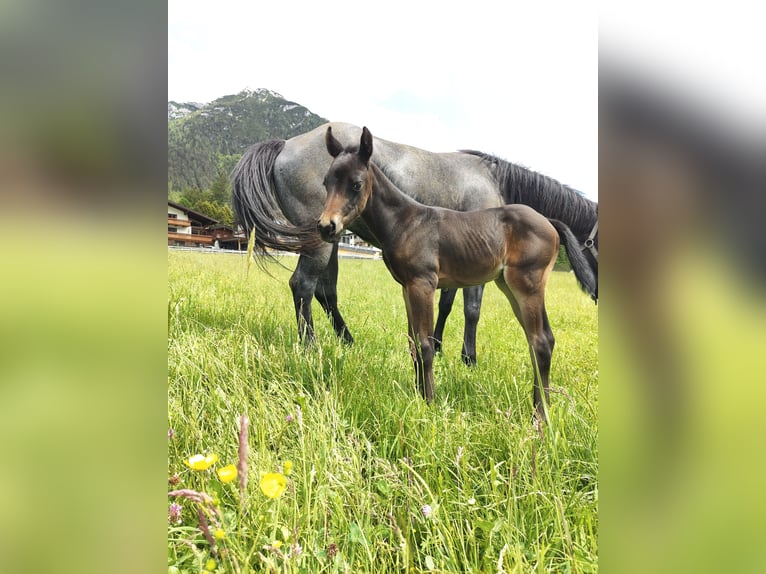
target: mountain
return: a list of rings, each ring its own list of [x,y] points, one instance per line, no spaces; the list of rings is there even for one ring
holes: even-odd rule
[[[286,99],[278,93],[265,89],[243,91],[235,95],[224,96],[208,104],[168,102],[168,176],[169,190],[180,191],[189,189],[208,190],[219,176],[230,173],[247,147],[260,141],[271,139],[286,139],[313,129],[328,121],[296,103]]]
[[[204,107],[204,104],[193,102],[180,103],[172,101],[168,102],[168,120],[181,118]]]

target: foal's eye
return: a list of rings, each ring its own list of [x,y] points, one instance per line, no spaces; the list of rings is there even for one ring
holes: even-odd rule
[[[356,192],[360,192],[362,188],[362,182],[358,181],[355,181],[353,185],[353,191]]]

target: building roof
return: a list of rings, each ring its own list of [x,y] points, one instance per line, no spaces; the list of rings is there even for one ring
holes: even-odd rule
[[[168,200],[168,205],[173,207],[186,213],[190,216],[189,219],[193,219],[205,225],[211,225],[220,223],[219,221],[206,215],[191,209],[175,202]]]

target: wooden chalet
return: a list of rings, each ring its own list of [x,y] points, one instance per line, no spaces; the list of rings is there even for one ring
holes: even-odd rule
[[[247,238],[242,232],[220,222],[206,215],[188,208],[172,201],[168,200],[168,246],[175,246],[221,248],[243,250],[247,249]]]

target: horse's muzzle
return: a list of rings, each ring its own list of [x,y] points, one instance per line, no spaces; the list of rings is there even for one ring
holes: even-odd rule
[[[328,220],[324,221],[320,219],[317,224],[317,230],[324,241],[333,243],[337,242],[339,234],[336,224],[333,220]]]

